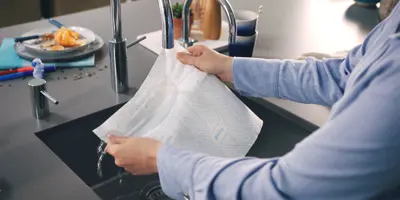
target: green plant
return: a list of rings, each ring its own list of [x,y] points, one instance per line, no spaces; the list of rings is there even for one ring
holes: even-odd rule
[[[172,7],[173,14],[174,18],[178,18],[178,19],[182,18],[182,14],[184,5],[183,3],[177,3],[179,2],[175,3]],[[189,10],[191,16],[193,16],[192,10],[190,8],[190,12]]]

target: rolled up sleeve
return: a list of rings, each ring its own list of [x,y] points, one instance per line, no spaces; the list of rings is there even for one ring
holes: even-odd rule
[[[345,72],[345,68],[344,59],[333,59],[319,60],[311,58],[304,60],[284,60],[268,59],[246,58],[234,58],[233,63],[233,82],[235,87],[242,95],[258,97],[273,97],[285,99],[303,103],[307,103],[318,104],[326,106],[331,106],[343,95],[345,83],[349,74]]]

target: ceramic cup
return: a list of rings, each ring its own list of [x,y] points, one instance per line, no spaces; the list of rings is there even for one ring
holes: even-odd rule
[[[357,5],[369,7],[372,6],[377,6],[375,5],[381,1],[379,0],[354,0]]]
[[[237,35],[240,36],[251,36],[255,34],[256,30],[257,22],[259,17],[258,13],[253,11],[247,10],[237,10],[239,11],[235,11],[236,20],[237,24]]]
[[[229,47],[229,55],[233,57],[252,57],[255,45],[257,40],[258,32],[259,31],[255,31],[257,32],[250,36],[236,36],[236,43],[234,44],[230,44]]]

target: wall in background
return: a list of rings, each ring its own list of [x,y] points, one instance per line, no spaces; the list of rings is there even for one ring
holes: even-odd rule
[[[38,20],[42,18],[50,18],[56,16],[64,15],[68,14],[97,8],[110,5],[110,0],[3,0],[0,4],[0,27],[4,27]],[[132,1],[134,0],[121,0],[121,2]]]
[[[58,16],[87,10],[102,7],[107,6],[110,4],[110,0],[46,0],[48,1],[52,1],[52,16]],[[127,0],[120,0],[121,2],[125,2]]]
[[[41,17],[40,0],[2,0],[0,4],[0,27],[10,26],[11,25],[23,23],[31,21],[39,20]]]

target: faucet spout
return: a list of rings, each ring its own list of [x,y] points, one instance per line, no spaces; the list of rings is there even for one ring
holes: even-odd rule
[[[234,11],[229,1],[227,0],[219,0],[220,3],[227,17],[229,26],[229,44],[234,44],[236,41],[237,30],[236,17],[234,13]]]
[[[113,39],[117,41],[122,41],[122,28],[121,9],[121,5],[120,0],[110,0],[111,13],[112,27],[113,35]]]
[[[227,18],[229,26],[229,38],[228,40],[229,44],[233,44],[236,42],[237,28],[236,19],[233,8],[228,0],[218,0]],[[192,0],[186,0],[182,13],[182,18],[183,22],[182,26],[182,35],[183,45],[184,47],[188,47],[193,45],[190,40],[189,38],[190,32],[189,34],[190,18],[190,6],[192,2]]]
[[[112,88],[115,92],[119,93],[123,93],[129,90],[128,76],[127,61],[127,48],[128,48],[136,44],[145,38],[141,38],[134,42],[128,45],[126,43],[127,40],[123,37],[122,30],[121,5],[121,0],[110,0],[111,17],[113,38],[109,42],[110,69],[111,75],[111,80]],[[171,5],[170,0],[158,0],[160,11],[162,23],[162,45],[164,49],[171,49],[174,47],[173,20],[172,9]]]
[[[120,0],[110,0],[111,17],[113,38],[109,42],[109,50],[110,64],[111,80],[112,88],[115,92],[119,93],[123,93],[129,90],[129,86],[128,79],[127,60],[126,39],[122,35],[122,27],[121,8],[121,4]]]
[[[170,0],[158,0],[160,10],[162,25],[162,45],[164,49],[172,49],[174,46],[174,41],[173,20],[172,9],[171,5]]]
[[[186,0],[184,4],[183,10],[182,13],[182,45],[186,48],[193,45],[189,38],[190,34],[189,32],[190,22],[190,7],[192,3],[192,0]]]

